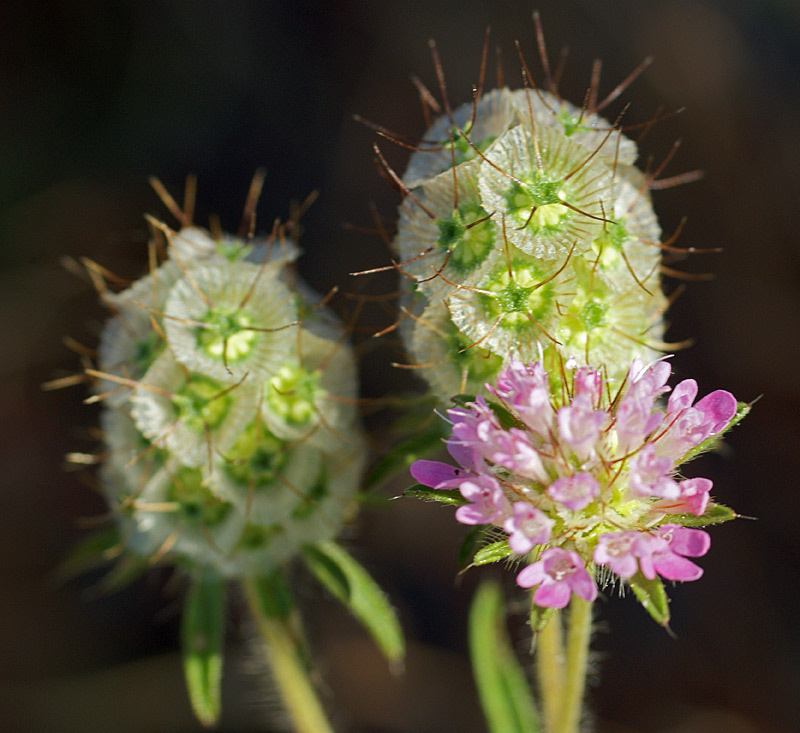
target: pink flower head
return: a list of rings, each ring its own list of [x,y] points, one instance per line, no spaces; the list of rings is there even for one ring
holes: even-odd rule
[[[471,503],[458,508],[455,514],[456,520],[464,524],[470,525],[495,523],[500,524],[511,514],[511,507],[499,482],[493,477],[489,475],[480,475],[472,479],[462,482],[459,488],[462,496]]]
[[[579,554],[573,551],[567,551],[559,547],[544,550],[539,561],[527,566],[518,575],[516,581],[519,586],[525,588],[537,587],[533,597],[534,603],[540,607],[563,608],[567,605],[573,593],[586,601],[594,601],[597,595],[597,587],[587,571]]]
[[[509,534],[508,544],[514,554],[524,554],[530,551],[535,545],[546,543],[550,538],[554,521],[541,511],[525,501],[518,501],[513,504],[513,515],[505,520],[503,527]]]
[[[653,553],[652,557],[653,567],[657,573],[668,580],[683,581],[696,580],[702,576],[704,570],[686,558],[691,557],[699,557],[705,555],[710,546],[710,536],[703,530],[688,528],[675,524],[667,524],[659,527],[656,532],[656,537],[665,542],[665,546]]]
[[[562,477],[556,480],[548,486],[547,493],[550,497],[570,510],[577,511],[586,507],[599,493],[599,486],[595,478],[590,473],[577,473],[571,476]]]
[[[511,415],[507,422],[504,410],[478,396],[473,403],[448,411],[454,428],[446,446],[460,467],[422,459],[410,467],[416,481],[436,489],[457,488],[468,503],[456,509],[456,520],[467,525],[488,524],[505,529],[509,550],[519,557],[535,551],[540,558],[517,573],[517,584],[532,591],[536,606],[563,609],[574,595],[592,601],[598,592],[588,567],[591,563],[634,583],[636,579],[695,580],[704,572],[693,560],[709,551],[710,539],[706,532],[689,527],[708,511],[712,482],[704,478],[677,479],[677,466],[713,435],[726,428],[736,413],[737,403],[731,394],[720,389],[696,401],[698,386],[692,378],[678,382],[664,405],[659,398],[669,391],[670,364],[661,359],[645,367],[639,360],[632,362],[624,387],[615,395],[598,370],[588,367],[561,369],[559,387],[551,392],[549,378],[541,363],[512,362],[501,371],[496,385],[486,387]],[[660,624],[669,620],[662,607],[647,607]],[[675,523],[660,524],[666,517]]]

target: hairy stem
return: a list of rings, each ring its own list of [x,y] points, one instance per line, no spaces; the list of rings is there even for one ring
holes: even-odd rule
[[[535,655],[541,703],[547,731],[555,731],[562,705],[561,701],[564,688],[564,659],[563,638],[560,613],[556,611],[538,635],[536,642],[537,646]]]
[[[560,712],[557,724],[553,729],[554,733],[577,733],[581,722],[591,630],[592,612],[592,603],[573,595],[570,605],[566,645],[566,664],[563,693]]]
[[[323,708],[307,672],[305,663],[296,641],[296,635],[290,626],[291,619],[282,620],[265,613],[257,592],[252,583],[244,581],[243,585],[249,606],[257,624],[268,662],[271,668],[274,680],[279,690],[285,707],[292,721],[293,726],[297,733],[333,733],[333,729],[328,721]]]

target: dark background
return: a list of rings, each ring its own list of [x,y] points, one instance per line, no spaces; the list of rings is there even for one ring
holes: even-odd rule
[[[39,383],[75,370],[79,359],[60,342],[64,333],[92,346],[103,314],[89,285],[62,269],[61,258],[87,256],[128,277],[145,271],[145,211],[169,220],[145,178],[154,173],[178,196],[187,172],[199,177],[198,222],[217,212],[228,230],[237,228],[249,180],[258,165],[268,170],[259,212],[263,229],[315,188],[322,194],[304,219],[302,273],[316,287],[391,292],[392,277],[355,280],[346,273],[388,263],[381,240],[346,229],[343,222],[371,226],[371,201],[390,223],[399,198],[377,173],[372,161],[373,133],[351,120],[353,112],[412,136],[423,133],[423,120],[410,73],[436,87],[427,41],[437,39],[453,103],[467,102],[477,77],[484,29],[505,49],[506,80],[521,85],[512,43],[517,38],[541,81],[528,2],[384,2],[345,0],[337,2],[42,2],[0,13],[0,310],[3,351],[0,385],[0,729],[11,731],[196,731],[185,698],[177,650],[178,595],[159,571],[116,596],[96,597],[97,575],[59,585],[52,568],[82,534],[81,519],[104,511],[82,474],[62,470],[65,452],[91,449],[96,410],[82,405],[82,388],[42,394]],[[687,214],[683,246],[726,248],[724,254],[695,256],[680,266],[688,272],[715,272],[714,281],[692,283],[670,312],[670,339],[696,338],[696,345],[674,357],[677,378],[696,377],[703,392],[725,387],[745,401],[764,396],[721,454],[702,458],[691,470],[715,480],[715,498],[754,518],[715,528],[703,580],[672,589],[673,639],[629,599],[602,599],[595,642],[598,678],[589,694],[599,730],[611,732],[788,732],[800,728],[800,501],[798,497],[800,208],[800,6],[792,0],[538,1],[552,58],[563,44],[571,47],[562,94],[580,104],[594,57],[603,57],[602,95],[651,53],[656,61],[623,98],[634,102],[626,121],[645,121],[662,105],[688,111],[656,126],[641,147],[660,160],[678,136],[685,141],[665,176],[701,167],[705,180],[655,194],[655,207],[667,233]],[[300,583],[334,716],[342,731],[484,731],[464,651],[466,608],[479,571],[455,581],[455,553],[463,532],[446,509],[401,501],[363,512],[347,544],[391,593],[409,637],[407,676],[394,681],[359,628],[309,584]],[[275,694],[255,682],[248,625],[235,610],[230,625],[223,731],[262,731],[275,716]],[[365,360],[364,391],[378,397],[408,385],[408,376],[387,366],[395,354],[389,341]],[[385,325],[387,317],[373,307],[358,325],[364,331]],[[387,157],[402,170],[407,153],[382,141]],[[379,419],[372,418],[377,450],[386,447]],[[398,494],[404,480],[380,493]]]

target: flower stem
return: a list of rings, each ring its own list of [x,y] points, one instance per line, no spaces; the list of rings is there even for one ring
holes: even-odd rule
[[[555,731],[560,714],[564,687],[564,660],[563,637],[560,613],[556,610],[536,638],[536,650],[535,655],[539,687],[544,719],[547,731]]]
[[[592,611],[592,603],[573,595],[570,605],[570,609],[567,633],[566,658],[566,666],[563,692],[559,717],[556,725],[553,729],[554,733],[577,733],[581,720],[591,631]]]
[[[293,726],[297,733],[333,733],[333,729],[328,721],[323,708],[307,672],[305,663],[296,640],[296,634],[291,627],[291,618],[282,619],[266,614],[257,591],[252,582],[243,581],[242,585],[251,611],[256,621],[268,662],[285,707],[292,721]]]

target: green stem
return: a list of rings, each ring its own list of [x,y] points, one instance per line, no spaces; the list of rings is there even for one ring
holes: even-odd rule
[[[570,605],[570,609],[567,634],[566,657],[566,669],[560,713],[557,724],[553,729],[554,733],[577,733],[581,719],[591,632],[592,610],[592,603],[573,595]]]
[[[260,600],[258,592],[251,581],[244,580],[243,587],[249,606],[257,624],[274,680],[280,692],[286,709],[297,733],[333,733],[333,729],[329,723],[306,670],[305,664],[295,640],[296,636],[291,627],[291,618],[279,619],[266,613]]]
[[[536,639],[536,649],[535,656],[542,708],[547,731],[555,731],[562,705],[561,701],[564,687],[564,652],[560,613],[556,611],[552,615],[544,627],[539,633]]]

